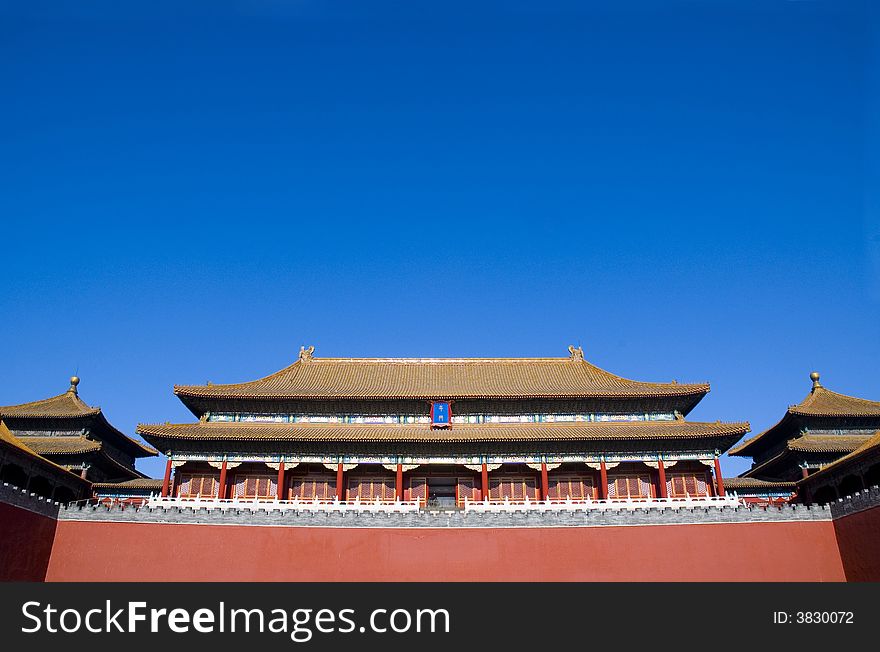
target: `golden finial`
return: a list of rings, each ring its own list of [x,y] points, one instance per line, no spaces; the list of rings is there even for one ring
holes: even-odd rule
[[[72,393],[77,394],[77,386],[80,382],[80,378],[74,375],[70,379],[70,387],[68,391]]]
[[[813,384],[812,389],[814,390],[822,386],[819,381],[820,377],[819,373],[815,371],[812,371],[809,376]]]

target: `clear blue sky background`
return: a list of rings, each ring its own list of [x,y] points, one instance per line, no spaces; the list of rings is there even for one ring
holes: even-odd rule
[[[773,0],[633,2],[254,2],[0,3],[0,212],[3,228],[0,285],[0,405],[24,402],[63,392],[72,373],[81,375],[80,395],[128,434],[141,422],[193,420],[172,393],[172,384],[254,380],[291,363],[303,343],[324,356],[563,356],[570,343],[581,344],[588,359],[617,374],[644,380],[711,381],[713,390],[690,417],[697,420],[750,420],[754,433],[769,426],[808,392],[811,369],[835,390],[880,400],[880,223],[877,216],[877,12],[866,2]],[[747,468],[744,460],[724,460],[727,475]],[[163,463],[155,459],[139,466],[157,476]]]

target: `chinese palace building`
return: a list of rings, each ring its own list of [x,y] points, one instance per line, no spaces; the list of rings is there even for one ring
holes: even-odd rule
[[[91,407],[81,400],[78,394],[79,377],[73,376],[67,391],[57,396],[24,404],[0,407],[0,418],[16,441],[37,455],[59,467],[76,474],[83,480],[93,483],[113,484],[147,480],[144,475],[135,469],[135,459],[157,455],[157,451],[125,435],[110,424],[99,407]]]
[[[807,397],[796,405],[790,406],[780,421],[774,426],[730,450],[729,455],[753,457],[753,466],[738,478],[727,479],[727,485],[742,495],[758,495],[771,496],[794,492],[798,487],[816,485],[807,480],[827,467],[863,448],[880,430],[880,403],[831,391],[821,384],[819,374],[814,372],[809,375],[813,385]],[[811,496],[800,496],[801,503],[817,499],[815,494]],[[819,494],[820,498],[834,498],[834,495]]]
[[[708,384],[650,383],[624,379],[586,362],[581,348],[570,347],[567,358],[319,358],[309,346],[293,364],[265,378],[245,383],[174,386],[174,393],[198,419],[195,423],[138,425],[138,433],[169,458],[161,488],[162,496],[189,498],[416,503],[420,506],[459,507],[480,501],[569,501],[724,496],[718,456],[749,431],[749,423],[693,422],[685,418],[710,389]]]
[[[189,423],[141,424],[136,431],[155,449],[125,436],[78,396],[76,377],[65,394],[0,411],[0,580],[102,581],[878,581],[880,569],[876,543],[880,509],[880,404],[827,391],[815,376],[812,392],[774,427],[733,449],[756,460],[744,477],[723,479],[718,458],[749,431],[749,423],[698,422],[686,418],[710,390],[708,383],[640,382],[616,376],[586,361],[581,348],[569,347],[568,356],[548,358],[320,358],[310,346],[291,365],[262,379],[241,383],[174,386],[175,394],[195,417]],[[168,456],[163,478],[146,478],[134,469],[135,459],[160,453]]]

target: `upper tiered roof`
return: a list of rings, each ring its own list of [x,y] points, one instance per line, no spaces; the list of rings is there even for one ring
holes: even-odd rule
[[[298,361],[279,371],[256,381],[232,384],[183,385],[174,386],[175,394],[198,415],[200,399],[298,400],[305,399],[455,399],[478,398],[516,399],[529,398],[598,398],[623,399],[684,397],[685,411],[693,407],[710,389],[708,384],[651,383],[629,380],[603,370],[585,361],[581,348],[569,347],[570,356],[561,358],[313,358],[314,347],[302,348]]]
[[[822,419],[855,418],[871,423],[876,419],[880,423],[880,403],[835,392],[824,387],[819,381],[819,374],[814,372],[809,375],[813,383],[810,393],[800,403],[790,406],[783,417],[776,425],[736,446],[729,451],[729,455],[752,456],[780,444],[783,439],[787,439],[798,435],[799,425],[805,419]],[[827,437],[842,437],[842,435],[830,435]]]
[[[24,419],[67,419],[96,416],[101,414],[101,409],[97,407],[92,407],[88,405],[79,398],[77,388],[80,379],[74,376],[71,380],[70,388],[65,392],[56,396],[23,404],[7,406],[0,406],[0,416],[7,419],[13,418]]]

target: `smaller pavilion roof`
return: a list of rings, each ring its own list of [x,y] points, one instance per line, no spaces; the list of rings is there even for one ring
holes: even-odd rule
[[[786,444],[786,448],[791,451],[811,453],[849,453],[856,450],[869,439],[872,435],[830,435],[809,434],[789,440]]]
[[[40,455],[74,455],[93,452],[101,449],[101,443],[82,436],[57,436],[41,437],[22,436],[18,438],[29,448]]]
[[[797,482],[791,481],[770,481],[749,477],[739,477],[724,478],[723,482],[726,490],[735,491],[743,490],[746,491],[758,491],[762,490],[771,491],[795,491]]]
[[[814,372],[809,375],[814,384],[810,392],[800,403],[788,407],[784,416],[777,424],[732,448],[728,454],[739,456],[754,456],[754,453],[773,445],[778,441],[779,435],[788,432],[788,424],[798,417],[831,418],[866,418],[875,417],[880,420],[880,402],[850,396],[832,391],[820,384],[818,373]],[[836,438],[832,435],[827,435],[829,439]]]
[[[811,483],[818,477],[823,477],[835,472],[862,457],[880,450],[880,430],[872,436],[868,437],[864,443],[855,450],[830,464],[822,468],[801,481],[804,484]]]
[[[143,478],[137,478],[118,482],[107,482],[93,483],[94,489],[135,489],[160,490],[163,484],[163,479]]]
[[[29,458],[34,462],[57,473],[62,474],[69,479],[71,477],[84,484],[88,484],[87,481],[81,479],[78,475],[59,465],[43,457],[30,448],[25,444],[10,431],[4,422],[0,419],[0,446],[6,446]]]
[[[75,375],[71,380],[70,388],[66,392],[49,398],[21,404],[8,406],[0,406],[0,416],[7,418],[34,419],[48,419],[61,418],[65,419],[96,416],[101,414],[101,409],[97,407],[91,407],[79,398],[77,390],[79,379]]]
[[[0,406],[0,418],[10,422],[18,420],[40,420],[83,419],[97,425],[100,431],[109,433],[113,443],[135,457],[147,457],[157,455],[157,451],[149,446],[129,437],[111,425],[104,415],[100,407],[89,406],[79,397],[77,386],[81,380],[74,375],[70,380],[70,385],[66,392],[49,398],[11,406]],[[55,444],[60,447],[73,445],[69,442]],[[94,433],[100,437],[100,432]]]

